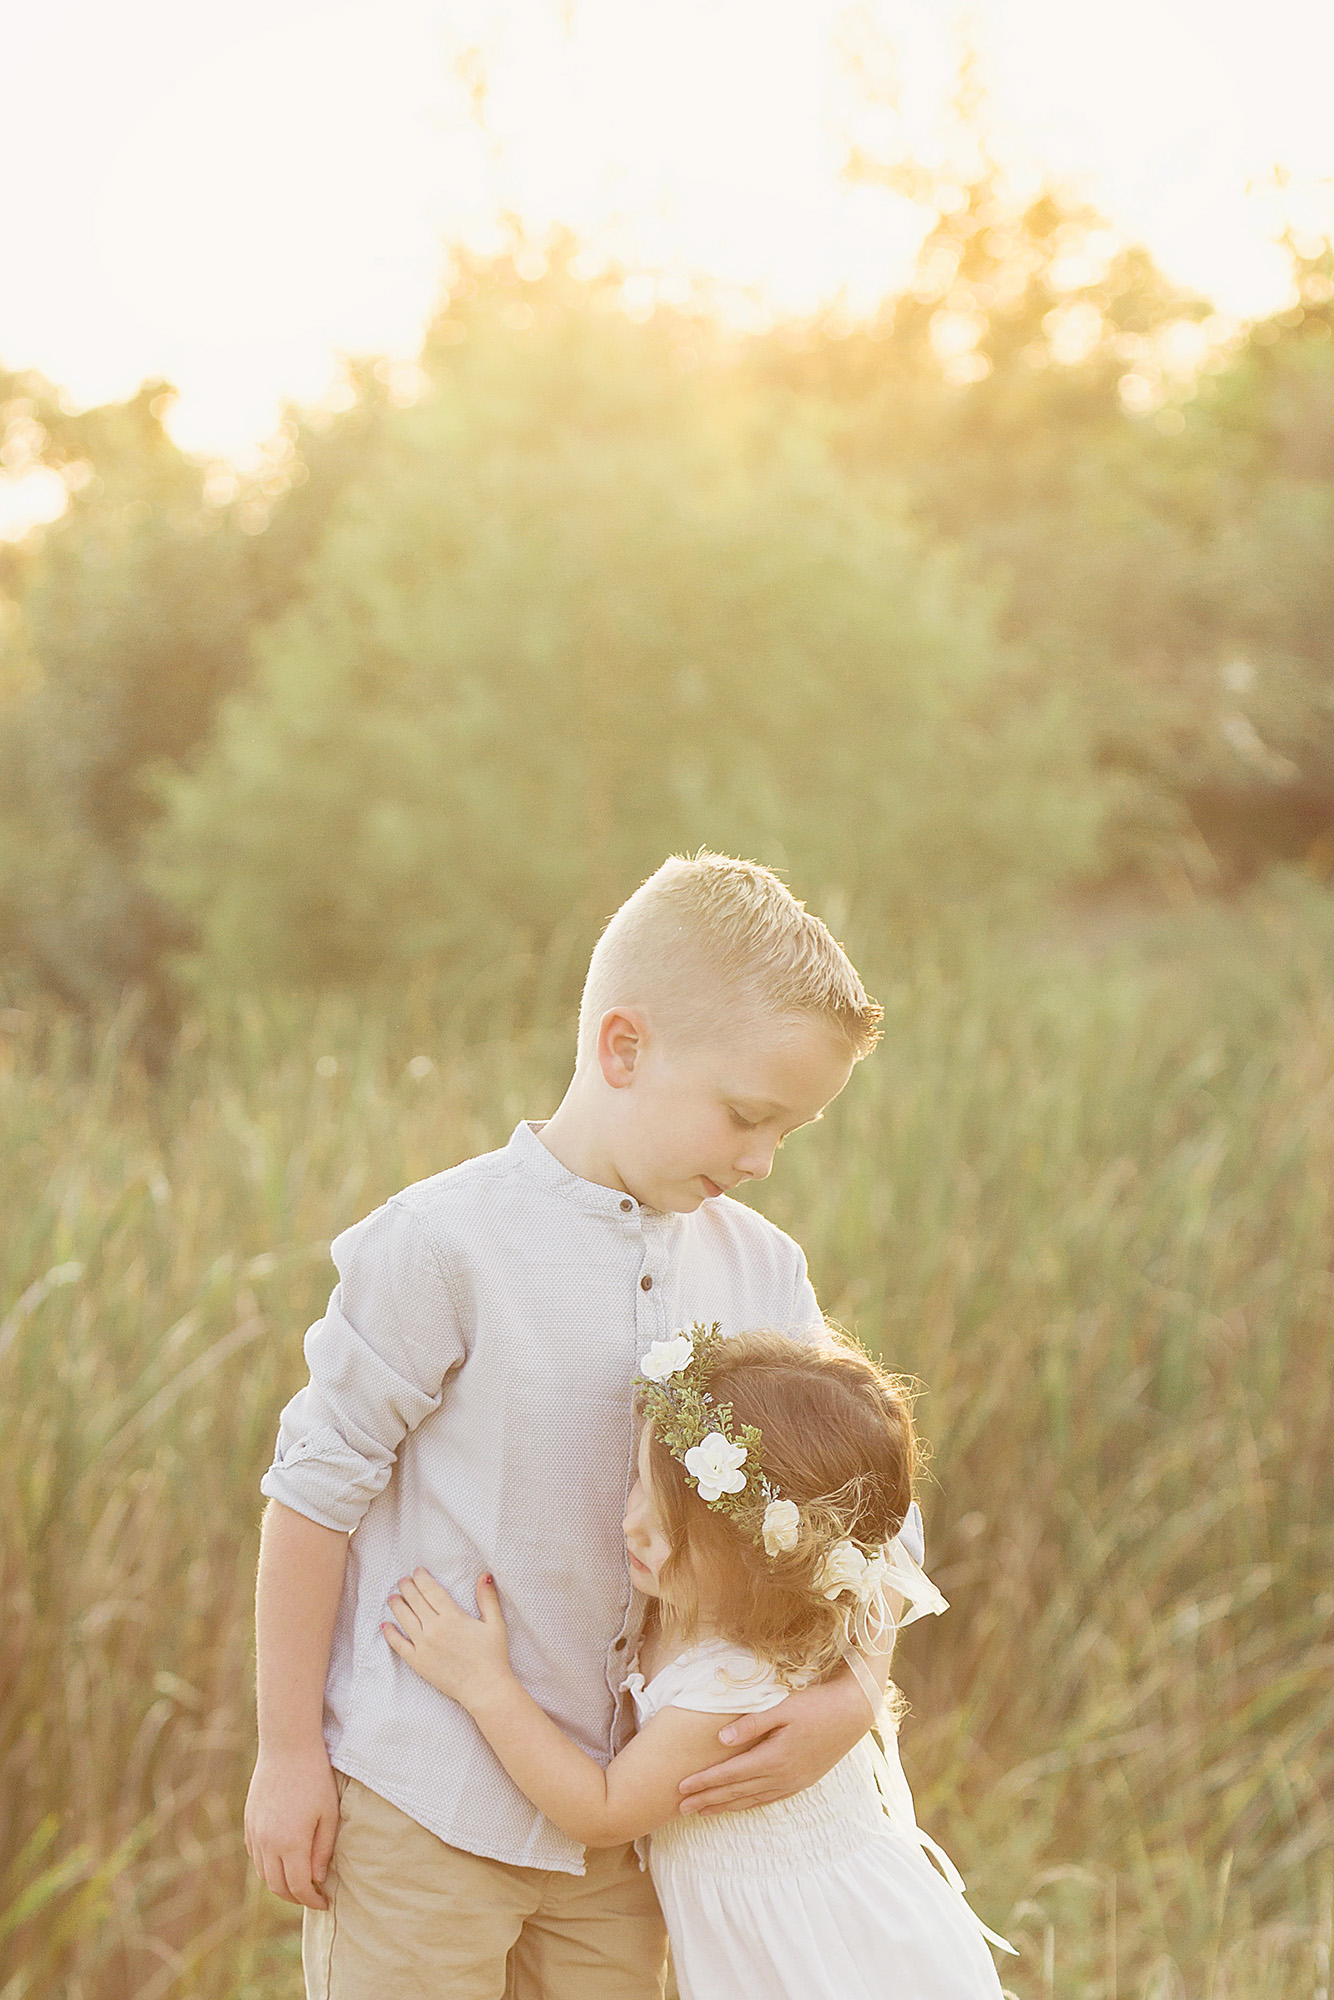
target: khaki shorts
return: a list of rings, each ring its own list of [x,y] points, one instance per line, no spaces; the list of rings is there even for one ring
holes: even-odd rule
[[[325,1888],[329,1910],[304,1913],[302,1954],[308,2000],[526,2000],[661,2000],[665,1970],[665,1930],[654,1892],[631,1847],[588,1851],[584,1877],[507,1864],[451,1847],[355,1779],[337,1773],[341,1824]]]

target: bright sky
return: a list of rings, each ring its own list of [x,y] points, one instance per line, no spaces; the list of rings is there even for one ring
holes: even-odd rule
[[[188,450],[244,458],[273,427],[283,396],[312,401],[327,390],[340,351],[411,355],[436,293],[446,238],[483,240],[488,219],[506,205],[539,226],[557,220],[646,269],[703,273],[780,308],[805,307],[842,289],[864,302],[901,277],[912,246],[908,216],[887,197],[838,183],[854,96],[845,54],[879,32],[897,52],[898,120],[913,144],[929,148],[950,77],[954,13],[945,0],[360,0],[231,0],[221,9],[154,0],[45,0],[10,12],[3,45],[0,181],[7,191],[0,297],[0,359],[40,369],[81,404],[128,394],[147,376],[167,376],[182,391],[172,428]],[[980,52],[1004,149],[1073,176],[1126,232],[1146,240],[1170,272],[1243,314],[1281,302],[1284,270],[1267,240],[1274,213],[1245,186],[1281,161],[1303,186],[1333,173],[1334,8],[1319,0],[1191,0],[1126,0],[1097,8],[1064,0],[974,0],[965,22]],[[487,51],[489,138],[470,119],[458,58],[472,44]]]

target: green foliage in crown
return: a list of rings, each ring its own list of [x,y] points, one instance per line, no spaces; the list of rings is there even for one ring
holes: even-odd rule
[[[709,1383],[724,1361],[725,1340],[718,1322],[708,1327],[697,1321],[689,1333],[654,1343],[642,1360],[637,1405],[656,1436],[683,1466],[707,1505],[733,1519],[752,1539],[761,1539],[765,1509],[772,1495],[761,1468],[762,1432],[751,1424],[736,1425],[732,1405],[715,1401]]]

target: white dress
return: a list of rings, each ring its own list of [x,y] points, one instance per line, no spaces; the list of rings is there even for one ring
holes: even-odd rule
[[[886,1738],[887,1762],[868,1736],[818,1783],[792,1798],[747,1811],[678,1817],[651,1836],[649,1865],[668,1928],[681,2000],[999,2000],[1001,1987],[980,1925],[961,1894],[927,1859],[892,1734]],[[716,1713],[756,1712],[777,1706],[788,1692],[752,1654],[718,1641],[704,1641],[663,1667],[647,1685],[637,1671],[623,1684],[634,1700],[640,1727],[667,1706]]]

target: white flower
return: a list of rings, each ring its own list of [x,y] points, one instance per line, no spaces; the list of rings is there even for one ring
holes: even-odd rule
[[[696,1479],[700,1497],[711,1504],[725,1492],[729,1493],[742,1491],[747,1483],[745,1473],[740,1470],[747,1457],[746,1447],[729,1442],[723,1434],[715,1431],[710,1433],[697,1445],[686,1452],[683,1463],[687,1471]]]
[[[799,1511],[795,1503],[786,1499],[778,1499],[769,1502],[764,1515],[762,1527],[763,1543],[767,1554],[772,1556],[795,1549],[799,1534]]]
[[[667,1340],[655,1340],[648,1351],[640,1360],[640,1372],[646,1379],[661,1384],[670,1376],[687,1368],[693,1359],[693,1342],[689,1335],[678,1334]]]
[[[859,1601],[865,1603],[870,1600],[886,1581],[888,1574],[888,1566],[883,1551],[878,1551],[866,1561],[864,1570],[856,1588]]]
[[[815,1578],[815,1587],[827,1599],[833,1599],[846,1589],[850,1589],[860,1596],[864,1576],[868,1566],[866,1557],[850,1540],[844,1539],[835,1544],[824,1557]]]

